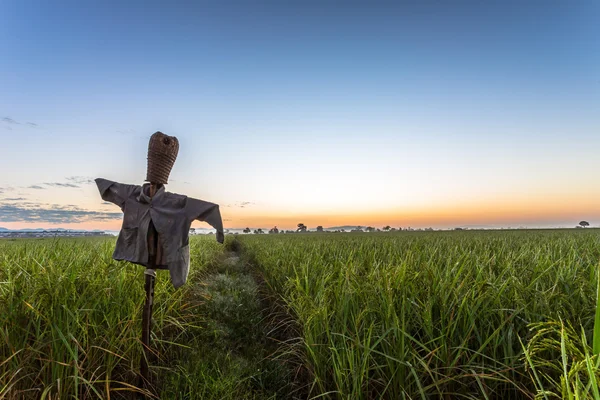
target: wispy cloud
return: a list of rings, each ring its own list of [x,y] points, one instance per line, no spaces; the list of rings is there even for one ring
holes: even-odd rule
[[[21,197],[18,197],[14,198],[8,198],[0,199],[3,201],[19,201],[28,200],[25,198]]]
[[[3,119],[2,117],[2,122],[9,124],[20,124],[17,121],[9,117],[4,117]]]
[[[70,183],[52,182],[47,182],[42,184],[54,187],[73,188],[78,188],[81,186],[74,184]]]
[[[70,177],[66,177],[66,180],[71,182],[74,184],[80,185],[93,184],[94,182],[94,178],[90,177],[82,176],[72,176]]]
[[[225,205],[225,207],[236,208],[246,208],[256,204],[254,202],[246,201],[242,201],[240,202],[236,202],[232,204]]]
[[[8,117],[3,117],[0,121],[4,124],[6,129],[11,130],[13,129],[8,125],[24,125],[31,128],[36,128],[40,126],[38,124],[33,122],[28,122],[30,121],[23,123],[18,121],[12,118],[7,116]]]
[[[62,223],[77,223],[90,221],[117,220],[122,218],[122,213],[118,212],[103,212],[86,210],[70,204],[66,206],[54,204],[28,203],[24,203],[17,205],[9,203],[0,203],[0,222],[40,222],[57,224]]]
[[[94,179],[92,177],[80,176],[71,176],[64,179],[68,182],[44,182],[44,183],[27,186],[26,188],[30,189],[43,190],[48,188],[41,185],[52,187],[59,188],[79,188],[83,185],[91,184],[94,183]]]
[[[243,201],[241,202],[237,202],[232,204],[228,204],[223,207],[238,208],[244,208],[249,207],[255,204],[254,202],[247,201]]]
[[[46,190],[50,187],[57,188],[79,188],[83,185],[85,185],[94,183],[94,179],[90,177],[82,176],[72,176],[65,178],[67,182],[47,182],[21,187],[25,189]],[[4,187],[0,187],[0,194],[15,190],[15,187],[6,186]]]

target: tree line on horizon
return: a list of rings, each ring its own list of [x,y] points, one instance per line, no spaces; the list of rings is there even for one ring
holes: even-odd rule
[[[328,231],[327,232],[337,233],[352,232],[378,232],[415,231],[434,231],[432,227],[426,228],[420,228],[414,229],[410,227],[406,228],[401,227],[397,228],[386,225],[380,229],[372,226],[356,226],[355,228],[348,231],[342,228]],[[268,231],[268,234],[276,234],[305,233],[310,232],[304,223],[297,223],[297,230],[288,230],[278,229],[276,225]],[[246,227],[243,231],[243,233],[248,234],[252,233],[257,234],[263,234],[266,232],[261,228],[253,229]],[[580,221],[576,228],[585,228],[590,226],[590,223],[586,221]],[[316,232],[326,232],[322,225],[316,226]],[[467,230],[468,228],[457,227],[453,230]]]
[[[354,229],[348,230],[342,228],[334,230],[327,230],[327,232],[337,233],[352,232],[380,232],[408,231],[420,230],[429,231],[433,231],[433,228],[417,229],[409,228],[394,228],[388,225],[386,225],[380,229],[372,226],[356,226]],[[268,231],[268,234],[298,233],[306,233],[311,232],[304,223],[297,223],[297,230],[290,230],[278,229],[276,225]],[[250,227],[246,227],[243,231],[243,233],[248,234],[252,233],[257,234],[264,234],[266,233],[261,227],[253,230]],[[319,232],[326,232],[325,228],[319,224],[314,231]]]
[[[338,233],[355,232],[383,232],[412,231],[434,231],[432,227],[426,228],[420,228],[414,229],[410,227],[406,228],[401,228],[403,227],[396,228],[386,225],[380,229],[372,226],[362,227],[364,226],[357,226],[353,229],[347,231],[343,228],[334,230],[330,230],[326,232]],[[297,223],[297,230],[279,230],[276,225],[268,231],[268,234],[281,234],[306,233],[310,232],[304,223]],[[265,232],[261,227],[253,230],[249,227],[246,227],[243,231],[244,234],[264,234]],[[586,221],[580,221],[578,225],[574,228],[585,228],[590,226],[590,223]],[[325,232],[324,227],[320,225],[316,227],[316,232]],[[457,227],[452,230],[468,230],[468,228]],[[196,234],[195,228],[190,228],[190,234]]]

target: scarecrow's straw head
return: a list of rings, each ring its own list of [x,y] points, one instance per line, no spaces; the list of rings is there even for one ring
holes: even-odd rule
[[[166,135],[161,132],[156,132],[151,137],[149,142],[148,153],[147,174],[146,181],[153,183],[164,184],[168,184],[168,178],[177,156],[179,148],[179,144],[176,137]]]

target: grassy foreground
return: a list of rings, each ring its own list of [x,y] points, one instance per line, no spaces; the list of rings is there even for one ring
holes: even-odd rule
[[[90,238],[86,239],[59,239],[0,241],[0,399],[45,398],[117,398],[135,391],[141,351],[140,336],[141,310],[145,296],[143,289],[143,268],[112,260],[115,238]],[[159,271],[155,292],[153,342],[157,350],[155,374],[162,364],[174,368],[168,369],[167,380],[177,382],[186,371],[177,371],[177,364],[171,359],[180,355],[184,346],[193,342],[189,336],[203,321],[189,295],[194,285],[188,285],[182,290],[174,290],[170,284],[167,272]],[[191,245],[193,263],[190,282],[196,281],[198,277],[222,253],[223,248],[208,237],[194,238]]]
[[[112,260],[115,238],[0,240],[0,399],[96,399],[139,398],[138,375],[141,353],[141,311],[145,297],[143,286],[143,267]],[[252,399],[292,398],[299,391],[293,384],[293,372],[270,336],[275,331],[261,289],[247,265],[227,249],[234,244],[229,236],[225,246],[217,244],[212,236],[195,236],[190,239],[192,265],[188,282],[182,289],[174,290],[165,271],[159,271],[155,292],[152,346],[156,353],[151,363],[153,387],[147,398],[174,399]]]
[[[224,248],[211,237],[196,236],[191,239],[192,267],[188,284],[179,290],[172,289],[166,272],[158,272],[153,335],[156,357],[151,366],[157,386],[153,394],[164,399],[267,399],[301,397],[340,399],[513,398],[545,398],[600,399],[598,384],[600,377],[599,359],[590,352],[600,254],[600,236],[597,230],[553,231],[455,232],[417,232],[358,234],[253,235],[228,238]],[[111,260],[115,239],[0,240],[0,399],[132,398],[139,370],[141,309],[144,300],[142,268]],[[242,262],[231,262],[226,249],[241,245]]]
[[[598,268],[600,257],[600,236],[597,230],[548,231],[414,232],[382,234],[320,234],[245,236],[240,238],[244,252],[262,271],[274,291],[279,293],[300,326],[302,339],[296,350],[302,353],[313,382],[312,395],[340,399],[387,398],[391,399],[460,398],[600,398],[598,358],[591,355],[590,347],[595,309]]]

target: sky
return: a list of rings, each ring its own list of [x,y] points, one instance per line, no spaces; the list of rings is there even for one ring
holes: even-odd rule
[[[600,21],[600,1],[402,1],[395,4],[372,2],[276,2],[108,1],[104,2],[0,0],[0,228],[120,229],[122,213],[116,206],[103,202],[92,179],[99,177],[126,183],[144,183],[148,138],[157,130],[180,139],[179,155],[166,190],[219,204],[226,228],[292,228],[301,222],[310,227],[347,225],[450,228],[456,226],[515,227],[572,227],[582,219],[600,227]]]

